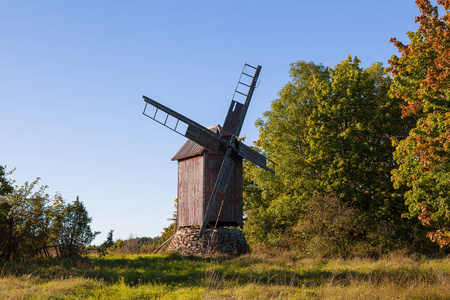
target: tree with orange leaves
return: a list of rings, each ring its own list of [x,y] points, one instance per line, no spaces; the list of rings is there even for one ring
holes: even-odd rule
[[[428,235],[432,241],[437,242],[441,247],[450,245],[450,29],[450,0],[438,0],[437,4],[442,6],[445,12],[445,16],[439,17],[438,12],[438,6],[433,6],[429,0],[417,0],[416,4],[422,14],[414,20],[420,25],[416,32],[407,32],[411,43],[407,46],[393,38],[391,40],[401,53],[400,57],[395,56],[389,61],[393,82],[390,92],[392,96],[400,98],[404,101],[402,108],[402,118],[415,118],[417,124],[409,133],[408,137],[400,141],[394,140],[396,147],[394,157],[399,165],[397,169],[393,171],[393,179],[395,187],[407,186],[409,188],[405,195],[406,202],[409,206],[409,217],[418,217],[422,224],[430,228]]]

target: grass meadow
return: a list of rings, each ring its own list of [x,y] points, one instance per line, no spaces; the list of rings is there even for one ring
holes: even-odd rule
[[[10,262],[0,262],[0,299],[450,299],[450,258],[428,259],[409,256],[402,254],[392,254],[379,259],[358,258],[350,259],[321,259],[301,258],[289,253],[268,254],[260,252],[236,257],[196,257],[173,254],[143,255],[112,255],[103,257],[91,256],[67,259],[39,259]]]

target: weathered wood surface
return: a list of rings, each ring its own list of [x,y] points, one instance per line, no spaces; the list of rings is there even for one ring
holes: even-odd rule
[[[220,194],[218,199],[215,202],[210,216],[209,217],[209,223],[214,226],[219,212],[222,201],[223,199],[223,206],[220,214],[218,226],[238,226],[242,227],[243,223],[242,184],[242,159],[239,157],[233,157],[234,167],[231,175],[231,179],[224,195]],[[213,192],[214,188],[224,156],[205,153],[205,179],[204,190],[205,200],[203,209],[205,214],[211,196]]]
[[[178,161],[178,201],[177,206],[178,228],[186,226],[194,226],[196,225],[200,226],[203,218],[203,211],[202,213],[203,203],[204,183],[202,177],[203,177],[204,161],[203,155],[187,159]]]
[[[178,202],[177,206],[178,228],[189,226],[201,226],[219,171],[222,162],[224,157],[223,154],[217,154],[205,153],[204,155],[178,161]],[[242,190],[242,160],[238,156],[234,160],[235,166],[232,174],[232,178],[228,186],[220,216],[218,226],[238,226],[242,227],[243,223]],[[208,222],[214,226],[220,207],[221,199],[217,200],[213,208]]]

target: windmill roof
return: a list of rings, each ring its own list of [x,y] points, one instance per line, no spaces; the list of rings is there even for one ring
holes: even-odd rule
[[[191,140],[188,140],[178,151],[174,156],[172,159],[172,161],[184,159],[191,157],[202,155],[204,153],[208,150],[202,146],[196,143]],[[225,136],[230,136],[231,134],[223,130],[222,129],[220,125],[215,125],[207,128],[212,131],[218,135],[222,137]]]

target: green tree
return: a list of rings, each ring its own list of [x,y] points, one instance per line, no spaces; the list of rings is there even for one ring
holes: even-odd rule
[[[400,165],[393,173],[393,180],[396,188],[409,188],[405,195],[406,202],[409,206],[409,212],[408,217],[413,218],[418,217],[429,231],[428,235],[432,241],[436,242],[442,247],[450,244],[450,176],[448,172],[450,168],[450,39],[450,0],[438,0],[437,3],[443,6],[445,13],[443,17],[439,18],[438,7],[433,7],[428,0],[417,0],[416,3],[422,15],[415,19],[419,24],[419,28],[414,32],[407,32],[410,41],[410,45],[405,45],[394,38],[391,40],[401,53],[401,57],[393,56],[389,62],[394,83],[391,89],[391,95],[403,99],[403,118],[409,117],[416,120],[416,124],[405,139],[393,140],[396,146],[395,159]]]
[[[115,243],[113,238],[113,234],[114,230],[110,230],[108,233],[106,241],[101,244],[101,245],[97,247],[97,250],[99,254],[99,256],[105,256],[109,248],[111,248]]]
[[[7,200],[6,196],[13,191],[13,187],[10,182],[6,177],[5,167],[0,164],[0,236],[2,237],[0,240],[0,257],[5,257],[9,258],[9,253],[8,249],[9,243],[9,231],[8,217],[10,213],[11,207]]]
[[[395,165],[392,155],[394,149],[389,140],[393,137],[402,138],[407,132],[408,121],[400,119],[399,99],[387,96],[391,81],[381,64],[377,63],[366,69],[361,68],[359,59],[350,56],[332,69],[312,63],[300,62],[291,65],[291,81],[281,91],[278,99],[272,102],[272,107],[257,124],[260,128],[260,135],[256,145],[276,163],[276,175],[266,173],[246,164],[246,230],[249,237],[258,241],[273,240],[280,245],[292,244],[293,233],[303,235],[295,228],[311,207],[310,199],[322,194],[324,202],[334,198],[355,221],[353,230],[345,230],[346,239],[351,242],[363,241],[379,248],[394,247],[406,234],[400,215],[406,208],[399,193],[394,191],[390,178],[390,174]],[[330,218],[338,218],[336,214],[329,213]]]
[[[399,100],[395,98],[391,99],[387,96],[391,81],[380,64],[376,63],[365,69],[359,67],[360,62],[355,56],[354,60],[349,56],[346,60],[329,71],[330,77],[327,81],[315,81],[311,87],[317,102],[317,108],[311,114],[308,124],[309,130],[307,140],[310,147],[306,153],[310,169],[315,171],[319,186],[324,191],[332,191],[348,205],[358,210],[363,224],[374,224],[374,220],[386,222],[386,226],[391,226],[394,219],[398,222],[400,214],[403,208],[401,198],[393,196],[394,190],[389,179],[391,171],[395,165],[392,155],[394,149],[391,145],[390,138],[400,136],[405,133],[406,124],[400,118]]]
[[[312,178],[307,167],[307,161],[304,155],[309,146],[306,140],[308,133],[307,123],[312,112],[317,106],[311,86],[315,80],[325,80],[329,77],[327,70],[324,66],[301,61],[291,65],[290,74],[292,79],[279,93],[279,98],[272,102],[270,110],[265,112],[262,119],[258,120],[256,124],[259,128],[259,138],[255,145],[267,156],[275,162],[276,175],[261,170],[248,162],[244,162],[244,198],[245,228],[246,236],[250,243],[257,244],[267,244],[273,246],[288,247],[291,242],[291,230],[298,221],[306,195],[312,188]]]
[[[88,215],[87,211],[83,204],[78,198],[75,202],[66,205],[61,195],[58,192],[52,200],[46,192],[48,187],[44,185],[39,185],[40,177],[30,183],[26,181],[22,187],[17,186],[13,187],[11,183],[6,177],[5,168],[0,165],[0,258],[8,259],[27,258],[38,256],[50,256],[49,248],[54,247],[60,256],[67,256],[78,255],[82,249],[90,243],[98,233],[93,233],[90,228],[91,219]],[[112,231],[108,237],[112,240]],[[108,240],[108,246],[113,242]]]
[[[10,181],[6,178],[7,175],[5,171],[5,166],[0,165],[0,197],[4,196],[12,192],[13,190],[13,186],[12,186]]]
[[[48,216],[49,211],[47,205],[49,201],[49,195],[45,193],[47,186],[42,186],[38,187],[39,177],[36,180],[30,183],[26,181],[22,187],[17,187],[2,200],[2,220],[7,229],[5,233],[4,245],[2,256],[8,259],[12,259],[20,257],[32,257],[36,255],[40,252],[45,251],[49,243],[50,231],[50,220]]]
[[[79,255],[84,248],[89,245],[100,232],[92,232],[90,225],[92,219],[89,215],[83,203],[77,197],[75,201],[64,206],[59,210],[55,216],[54,227],[56,235],[56,244],[59,256],[64,257]],[[62,206],[59,202],[58,206]]]

